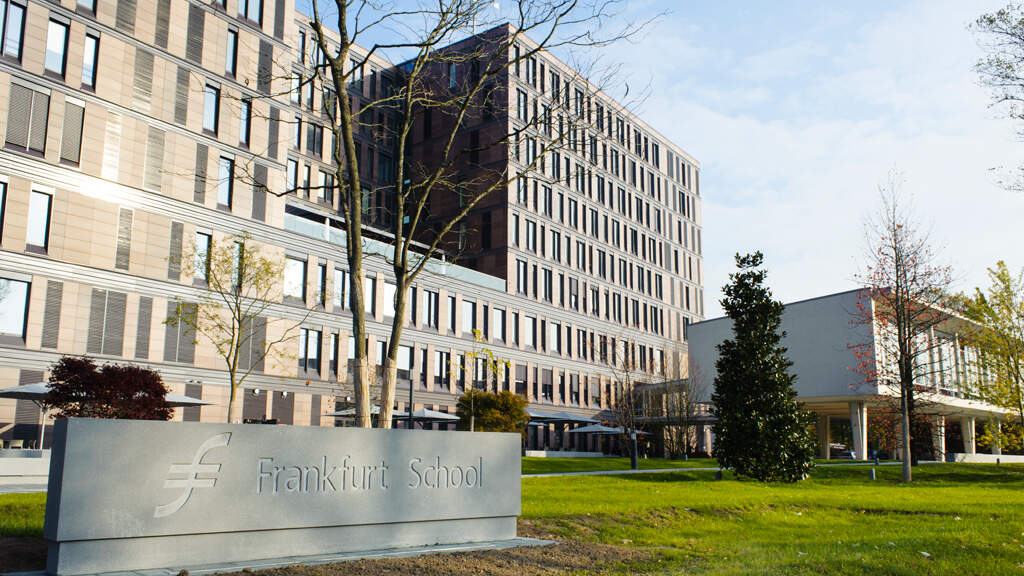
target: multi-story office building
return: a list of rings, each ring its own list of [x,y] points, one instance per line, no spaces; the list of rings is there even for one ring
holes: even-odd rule
[[[0,77],[0,136],[0,387],[38,382],[61,354],[87,354],[99,361],[139,363],[159,370],[172,389],[214,404],[177,411],[178,420],[226,420],[228,385],[222,362],[209,344],[164,321],[179,302],[193,301],[206,289],[202,270],[192,268],[192,253],[243,232],[262,250],[284,260],[283,296],[268,322],[254,322],[255,341],[274,338],[275,317],[303,324],[288,346],[288,361],[257,366],[244,389],[244,418],[298,425],[334,425],[335,398],[348,396],[346,360],[351,344],[341,215],[331,188],[328,115],[337,97],[316,83],[289,83],[317,60],[306,18],[287,0],[61,0],[1,0]],[[617,378],[611,350],[627,344],[638,378],[661,379],[684,370],[686,324],[703,316],[699,164],[548,53],[540,52],[501,79],[510,105],[495,109],[493,125],[512,130],[527,106],[590,120],[564,150],[527,171],[528,141],[493,159],[527,175],[503,197],[483,203],[469,217],[472,248],[434,263],[415,285],[399,362],[401,410],[410,385],[416,406],[453,411],[457,395],[483,380],[479,367],[467,365],[465,354],[486,345],[511,364],[500,386],[526,396],[534,409],[592,415],[610,406]],[[373,254],[365,261],[370,362],[380,361],[393,317],[390,265]],[[372,186],[394,179],[393,143],[370,132],[357,133],[363,177]],[[1,437],[35,440],[40,416],[34,403],[0,400]],[[386,60],[372,59],[348,88],[356,106],[386,92],[399,71]],[[387,196],[374,194],[367,210],[370,227],[388,224]],[[542,427],[532,427],[531,443],[549,444]],[[413,145],[429,156],[429,137],[421,132]],[[544,139],[542,128],[526,138]]]

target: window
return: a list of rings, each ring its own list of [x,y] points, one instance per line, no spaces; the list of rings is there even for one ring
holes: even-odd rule
[[[427,327],[437,329],[439,321],[439,295],[436,291],[425,290],[425,299],[426,305],[424,321]]]
[[[78,0],[77,3],[78,8],[84,10],[91,12],[95,12],[95,6],[96,0]]]
[[[26,236],[26,243],[31,248],[45,252],[48,246],[48,237],[50,226],[50,222],[52,198],[51,194],[33,190],[30,197],[28,224]]]
[[[320,352],[321,332],[305,328],[300,328],[299,339],[298,364],[299,374],[319,374],[321,369],[320,360]]]
[[[348,285],[348,280],[347,271],[339,269],[335,269],[334,274],[334,292],[333,303],[335,308],[339,310],[346,308],[348,304],[346,297]]]
[[[327,281],[327,266],[324,264],[317,264],[316,289],[316,298],[320,306],[326,306],[327,296],[327,289],[326,285]]]
[[[294,119],[293,147],[297,149],[301,149],[302,118],[299,116],[295,116]]]
[[[218,177],[218,205],[224,207],[230,208],[232,206],[233,192],[233,176],[234,160],[223,156],[219,158]]]
[[[450,377],[450,352],[444,351],[435,351],[434,374],[434,383],[435,385],[447,388]]]
[[[473,332],[476,328],[476,301],[471,301],[463,300],[462,305],[462,330],[463,336],[472,336]]]
[[[288,186],[287,191],[292,192],[298,190],[298,164],[296,160],[288,158],[286,172],[287,186]]]
[[[29,298],[30,283],[23,281],[5,278],[0,278],[0,338],[7,337],[12,337],[24,340],[25,335]]]
[[[495,339],[499,341],[504,342],[506,338],[505,313],[505,310],[501,309],[493,309],[493,322]]]
[[[245,18],[262,26],[263,0],[238,0],[238,13],[239,17]]]
[[[521,260],[516,261],[517,269],[516,280],[517,292],[521,294],[525,294],[528,292],[527,263]]]
[[[0,8],[4,13],[0,15],[0,24],[2,24],[3,47],[2,51],[3,55],[20,61],[22,52],[24,29],[25,13],[26,9],[24,3],[12,1],[0,2]]]
[[[239,139],[240,144],[247,147],[250,145],[251,127],[251,115],[252,101],[248,98],[243,98],[240,102],[240,116]]]
[[[14,147],[40,154],[44,153],[48,121],[49,103],[49,93],[35,90],[12,82],[10,86],[6,143]]]
[[[528,251],[536,252],[537,231],[535,222],[526,218],[525,222],[526,226],[526,246]]]
[[[384,303],[383,314],[385,318],[393,318],[395,315],[395,298],[397,289],[396,285],[390,282],[384,282],[382,293],[382,299]]]
[[[304,302],[306,295],[306,261],[295,258],[290,257],[286,258],[284,285],[284,294],[285,298],[292,298],[300,300]]]
[[[328,375],[333,377],[333,376],[338,374],[339,362],[339,351],[340,339],[338,334],[332,333],[330,334],[329,353],[329,370]]]
[[[364,277],[364,309],[369,316],[375,316],[376,310],[376,293],[377,279],[372,277]]]
[[[193,272],[193,278],[203,282],[207,282],[209,277],[209,269],[210,264],[209,260],[211,245],[211,235],[203,232],[197,232],[195,238],[195,248]]]
[[[208,83],[205,88],[203,123],[203,130],[216,135],[218,130],[219,118],[219,104],[220,92],[219,88]]]
[[[400,345],[398,350],[397,369],[397,378],[404,380],[409,380],[411,376],[411,370],[413,363],[413,348],[405,345]]]
[[[455,334],[455,296],[449,296],[449,331]]]
[[[536,327],[537,321],[535,317],[526,316],[525,319],[525,346],[532,348],[537,348],[537,338]]]
[[[226,56],[225,70],[227,75],[234,77],[237,71],[237,59],[238,37],[238,31],[233,29],[228,29],[227,33]]]
[[[66,69],[66,59],[68,40],[68,24],[50,19],[48,27],[45,57],[45,70],[63,77]]]
[[[95,88],[98,57],[98,53],[99,35],[88,31],[85,37],[81,83],[84,88]]]
[[[448,79],[449,89],[455,90],[456,86],[456,64],[453,62],[448,64]]]
[[[543,278],[543,297],[545,301],[552,302],[553,298],[553,277],[552,270],[548,269],[544,269],[542,274]]]

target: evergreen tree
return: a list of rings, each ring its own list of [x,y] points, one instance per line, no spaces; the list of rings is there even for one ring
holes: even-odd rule
[[[715,438],[713,454],[722,467],[761,481],[798,481],[812,469],[815,443],[809,428],[813,418],[797,401],[792,385],[796,377],[788,372],[792,363],[785,357],[786,349],[779,344],[785,333],[779,331],[783,305],[772,298],[770,290],[764,286],[766,271],[759,269],[764,259],[761,252],[735,257],[739,271],[730,275],[730,283],[723,288],[725,296],[721,303],[733,323],[734,338],[718,345],[717,375],[714,382],[713,411],[717,419],[713,427]]]

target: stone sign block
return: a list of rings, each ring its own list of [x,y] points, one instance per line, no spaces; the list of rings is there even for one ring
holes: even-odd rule
[[[516,537],[516,518],[520,511],[520,436],[511,434],[80,419],[69,419],[56,422],[44,530],[48,545],[47,573],[64,575],[157,568],[365,550],[511,539]]]

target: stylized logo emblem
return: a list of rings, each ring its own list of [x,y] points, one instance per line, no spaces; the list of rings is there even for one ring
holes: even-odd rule
[[[173,501],[167,504],[156,506],[154,514],[154,518],[169,516],[182,508],[195,488],[210,488],[215,486],[216,478],[207,476],[216,474],[220,469],[221,464],[209,463],[203,463],[202,460],[209,451],[215,448],[227,446],[231,436],[231,432],[226,432],[214,436],[206,440],[197,450],[191,464],[170,464],[169,475],[185,475],[185,478],[167,478],[164,484],[164,488],[183,488],[182,493]],[[199,475],[205,475],[201,479]]]

